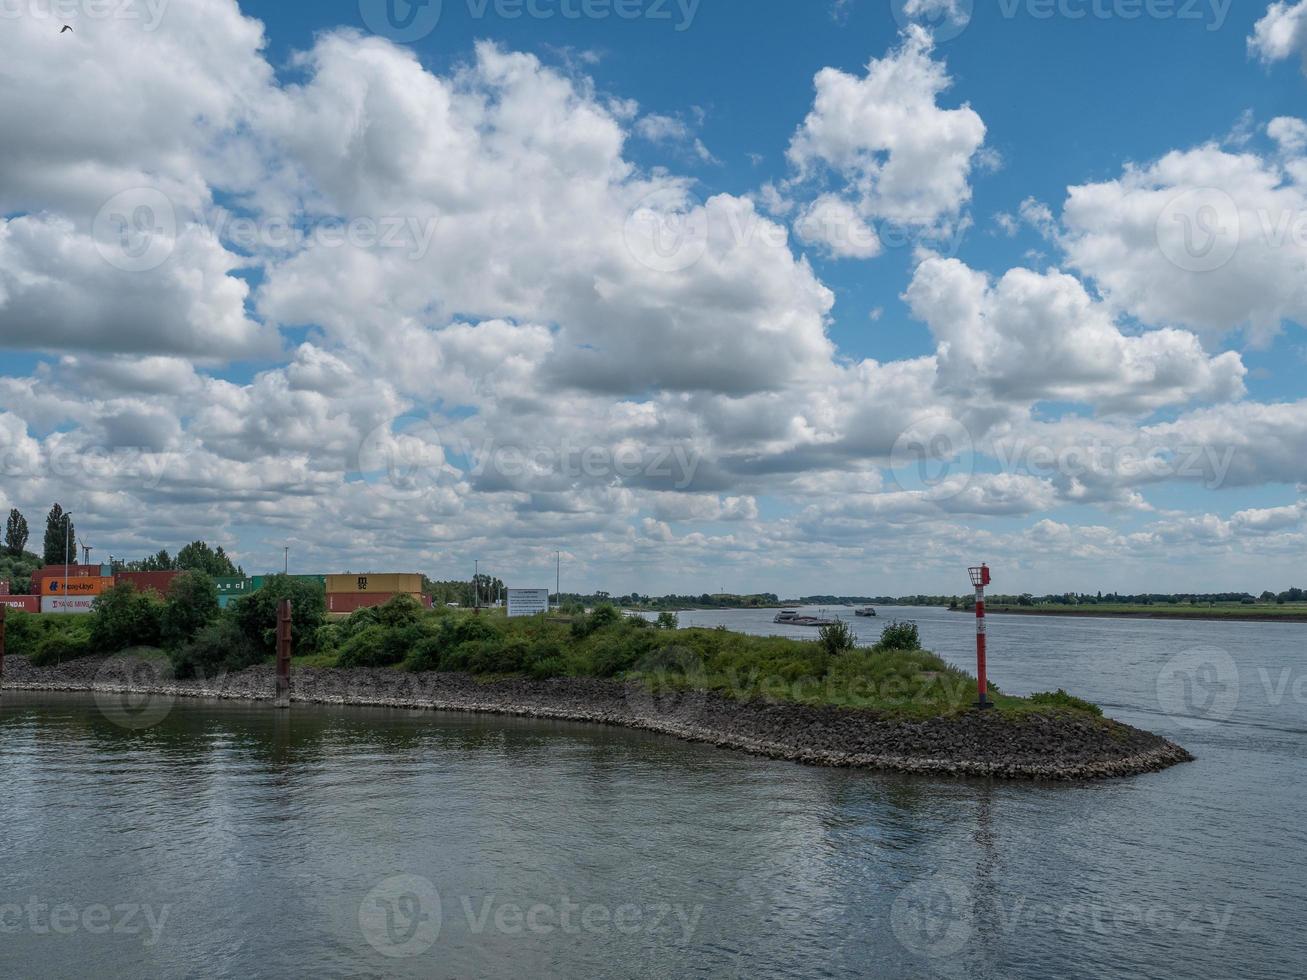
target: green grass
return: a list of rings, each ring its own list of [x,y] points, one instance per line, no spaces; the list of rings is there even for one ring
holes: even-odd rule
[[[754,636],[717,629],[657,629],[646,621],[598,611],[566,623],[540,617],[513,620],[448,611],[428,612],[384,628],[373,613],[358,613],[334,626],[323,638],[330,648],[294,663],[305,666],[376,667],[424,671],[432,670],[466,672],[485,678],[510,676],[606,678],[645,685],[654,690],[708,690],[739,701],[756,699],[871,709],[892,717],[927,718],[971,711],[977,698],[975,678],[925,650],[872,647],[831,653],[815,640]],[[1040,702],[1005,695],[991,684],[990,696],[1002,714],[1096,712],[1096,707],[1069,696]]]

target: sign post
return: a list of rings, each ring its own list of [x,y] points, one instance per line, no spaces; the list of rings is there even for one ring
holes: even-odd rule
[[[987,640],[985,616],[985,587],[991,583],[990,571],[987,565],[969,568],[969,573],[972,583],[975,587],[975,604],[977,628],[976,644],[977,652],[978,701],[976,706],[982,711],[993,708],[993,704],[987,699]]]
[[[276,636],[277,644],[275,708],[290,708],[291,624],[291,599],[282,599],[279,603]]]

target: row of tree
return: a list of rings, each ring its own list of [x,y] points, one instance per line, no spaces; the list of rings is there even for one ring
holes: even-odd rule
[[[41,557],[45,564],[63,564],[67,554],[69,561],[75,562],[77,553],[76,531],[70,514],[64,511],[60,504],[56,502],[48,513]],[[4,552],[8,557],[19,558],[25,556],[29,537],[29,528],[26,517],[15,507],[9,513],[5,526]]]

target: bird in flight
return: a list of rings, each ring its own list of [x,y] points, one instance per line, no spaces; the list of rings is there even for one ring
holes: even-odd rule
[[[60,33],[61,34],[65,32],[72,32],[73,28],[66,24],[62,26]]]

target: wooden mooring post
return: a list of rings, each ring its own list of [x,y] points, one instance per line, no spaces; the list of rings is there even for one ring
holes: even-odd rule
[[[291,620],[291,600],[283,599],[279,602],[276,635],[277,646],[275,708],[290,708]]]

